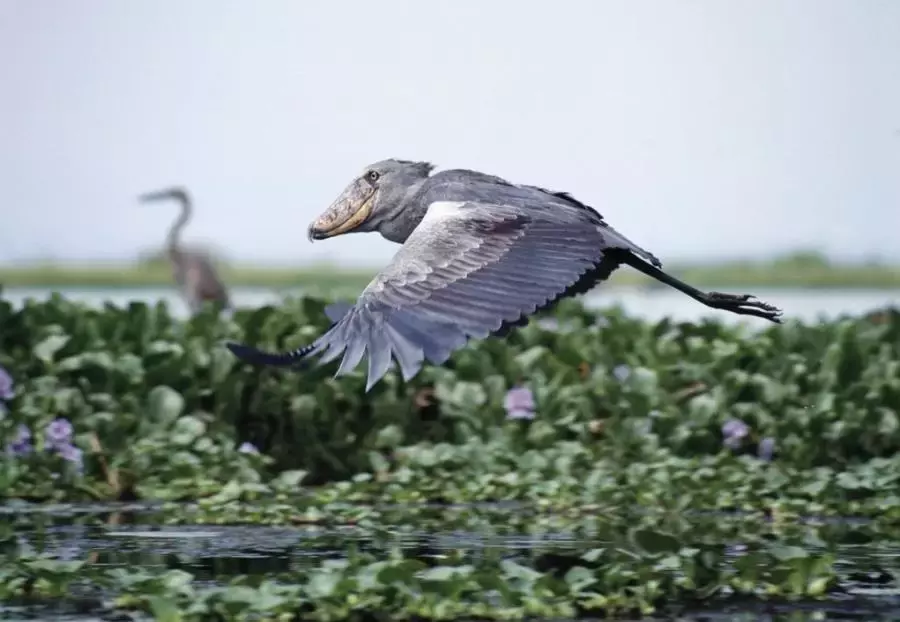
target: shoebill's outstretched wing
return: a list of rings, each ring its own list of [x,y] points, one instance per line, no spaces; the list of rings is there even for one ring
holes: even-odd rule
[[[479,202],[435,202],[386,268],[364,290],[354,305],[338,303],[327,309],[333,327],[309,345],[284,354],[270,354],[242,344],[227,344],[236,356],[251,363],[287,366],[312,355],[322,353],[321,364],[343,356],[337,375],[349,372],[368,354],[368,390],[384,375],[395,358],[406,380],[418,373],[425,359],[439,365],[471,338],[484,338],[509,326],[524,324],[530,314],[562,297],[583,293],[619,265],[615,253],[633,253],[659,265],[657,260],[606,225],[597,216],[576,210],[538,210]]]

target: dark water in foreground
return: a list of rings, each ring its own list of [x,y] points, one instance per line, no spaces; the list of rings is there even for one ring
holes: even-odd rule
[[[22,551],[49,554],[61,560],[90,560],[92,565],[103,568],[140,568],[155,571],[179,569],[191,572],[201,584],[215,585],[241,573],[252,575],[286,571],[316,565],[327,559],[344,558],[349,547],[377,552],[399,547],[409,556],[440,559],[447,552],[461,553],[474,562],[488,551],[499,552],[527,566],[539,554],[581,551],[605,544],[587,537],[563,533],[521,534],[500,530],[492,532],[423,530],[410,526],[391,526],[378,531],[352,526],[280,526],[212,525],[172,526],[159,524],[158,516],[152,506],[116,505],[42,507],[39,514],[0,505],[0,522],[8,541],[15,541]],[[841,584],[846,593],[828,600],[783,604],[747,603],[697,610],[676,619],[688,621],[723,622],[727,620],[900,620],[900,590],[887,584],[879,568],[896,568],[900,563],[900,541],[888,546],[848,545],[839,549],[839,564],[853,580]],[[105,594],[91,594],[89,598],[70,600],[56,604],[0,603],[0,620],[51,620],[70,621],[151,619],[143,616],[113,617],[97,609]]]

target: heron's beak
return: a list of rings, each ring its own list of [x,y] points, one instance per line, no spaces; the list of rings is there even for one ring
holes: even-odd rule
[[[350,232],[364,222],[371,214],[375,192],[375,188],[363,179],[358,179],[350,184],[332,205],[309,226],[308,235],[309,241],[325,239]]]

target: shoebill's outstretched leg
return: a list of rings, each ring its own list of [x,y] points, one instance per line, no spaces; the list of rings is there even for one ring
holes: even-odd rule
[[[781,323],[782,311],[774,306],[763,302],[748,294],[731,294],[716,292],[703,292],[668,274],[632,254],[628,253],[622,258],[622,262],[659,281],[678,290],[710,308],[725,310],[738,314],[753,316],[769,320],[776,323]]]

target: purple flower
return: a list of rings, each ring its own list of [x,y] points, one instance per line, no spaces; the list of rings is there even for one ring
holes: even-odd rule
[[[28,427],[23,424],[20,424],[17,429],[17,434],[15,439],[7,447],[7,452],[17,456],[26,455],[32,451],[31,437],[31,433]]]
[[[81,472],[83,468],[83,453],[81,449],[73,445],[67,443],[57,446],[58,454],[65,460],[74,464],[78,472]]]
[[[60,449],[66,445],[70,445],[72,441],[73,427],[71,423],[66,418],[57,418],[48,424],[45,430],[46,445],[50,448]]]
[[[504,401],[504,408],[507,413],[507,419],[534,419],[535,404],[533,395],[530,389],[526,387],[515,387],[507,392]]]
[[[767,437],[760,441],[758,448],[758,454],[759,458],[765,461],[769,461],[772,459],[775,449],[775,438]]]
[[[258,454],[259,452],[257,448],[253,444],[248,442],[244,442],[238,447],[238,452],[242,453],[251,454]]]
[[[742,421],[737,419],[729,419],[722,427],[723,441],[724,445],[730,449],[737,449],[742,443],[744,438],[748,435],[750,430],[748,425]]]
[[[21,444],[12,444],[8,446],[7,451],[15,456],[21,457],[29,454],[33,451],[33,447],[30,443],[26,442]]]
[[[18,443],[29,442],[32,437],[30,429],[24,424],[19,424],[17,430],[17,434],[16,439],[13,443]]]
[[[13,379],[3,367],[0,367],[0,400],[10,400],[15,396]]]
[[[617,365],[613,370],[613,374],[616,379],[620,382],[624,382],[630,377],[632,369],[627,365],[621,364],[623,365]]]

